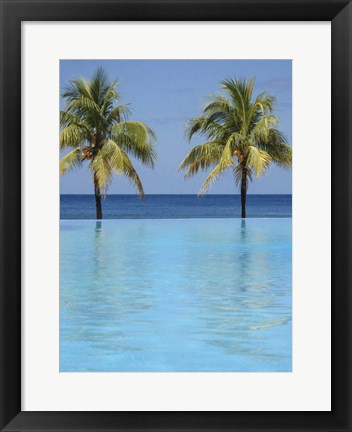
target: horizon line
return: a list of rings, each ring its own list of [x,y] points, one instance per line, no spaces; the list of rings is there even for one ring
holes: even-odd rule
[[[188,193],[150,193],[143,195],[145,196],[156,195],[160,196],[161,195],[186,195],[202,197],[207,196],[228,195],[240,196],[242,194],[238,193],[221,193],[209,194],[199,195],[195,193],[194,194]],[[247,196],[252,195],[292,195],[292,191],[291,193],[256,193],[258,194],[252,193],[247,193]],[[106,197],[113,195],[135,196],[139,198],[138,194],[118,193],[109,193],[111,194],[106,194]],[[94,197],[94,193],[60,193],[60,195],[93,195]]]

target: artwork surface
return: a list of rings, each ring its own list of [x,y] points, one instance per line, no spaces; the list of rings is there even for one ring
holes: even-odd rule
[[[292,372],[292,62],[288,60],[61,60],[60,69],[60,372]]]

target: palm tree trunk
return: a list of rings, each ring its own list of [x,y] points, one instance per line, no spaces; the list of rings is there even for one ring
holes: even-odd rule
[[[242,169],[241,188],[241,216],[242,218],[246,218],[246,202],[247,182],[247,173],[245,168],[243,169]]]
[[[100,220],[101,218],[102,220],[102,213],[101,198],[101,194],[99,186],[97,176],[96,178],[96,174],[94,174],[94,185],[95,193],[96,211],[96,219]]]

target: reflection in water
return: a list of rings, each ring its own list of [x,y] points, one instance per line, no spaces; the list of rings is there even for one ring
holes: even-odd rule
[[[248,289],[248,282],[252,283],[248,273],[248,269],[251,264],[251,258],[249,254],[250,250],[246,246],[246,241],[247,237],[246,230],[246,219],[241,219],[240,239],[240,243],[239,264],[239,269],[240,273],[239,282],[240,280],[239,290],[243,292]]]
[[[62,221],[60,263],[60,371],[291,371],[291,220],[199,220],[166,220]]]
[[[246,221],[245,219],[241,219],[241,229],[240,233],[241,233],[240,235],[242,243],[243,242],[245,242],[246,238]]]
[[[104,234],[102,230],[102,221],[96,221],[95,226],[94,234],[95,234],[94,244],[95,248],[95,252],[93,256],[94,258],[94,280],[98,281],[103,279],[104,277]]]
[[[183,277],[184,285],[194,293],[193,302],[199,308],[200,312],[196,317],[201,330],[196,326],[188,331],[196,338],[201,337],[204,343],[214,347],[222,349],[224,353],[234,356],[243,355],[251,356],[260,354],[266,356],[276,350],[275,346],[265,345],[258,342],[262,335],[248,330],[271,327],[265,323],[267,318],[274,318],[277,325],[286,324],[291,318],[291,311],[289,306],[286,310],[278,310],[278,316],[270,310],[273,305],[270,287],[272,276],[277,270],[274,262],[269,263],[262,257],[269,254],[262,250],[262,231],[253,229],[253,223],[246,224],[246,220],[235,221],[230,230],[223,231],[221,224],[218,228],[212,227],[212,241],[203,242],[205,238],[209,238],[209,226],[199,226],[189,234],[189,241],[185,243],[190,247],[185,264]],[[200,243],[205,247],[197,247]],[[264,316],[264,323],[260,322]],[[189,280],[192,274],[194,279]]]
[[[80,237],[70,244],[70,252],[75,255],[75,260],[70,262],[70,267],[66,270],[62,259],[60,269],[63,276],[61,286],[62,312],[73,317],[74,326],[71,322],[69,337],[71,341],[89,340],[93,348],[106,354],[113,354],[117,351],[124,351],[128,352],[139,351],[139,347],[127,341],[129,335],[125,323],[133,324],[134,316],[142,313],[150,307],[150,291],[148,287],[148,279],[141,280],[140,276],[148,273],[148,267],[145,259],[146,251],[141,250],[133,241],[133,235],[143,236],[142,230],[121,230],[117,227],[111,232],[111,226],[106,226],[106,222],[96,221],[92,231],[88,225],[81,233]],[[139,283],[136,285],[134,280],[137,266],[140,272]],[[135,247],[133,253],[127,252],[131,242]],[[68,283],[65,284],[65,273],[68,277]],[[147,242],[141,241],[147,248]],[[143,325],[137,322],[136,327]]]

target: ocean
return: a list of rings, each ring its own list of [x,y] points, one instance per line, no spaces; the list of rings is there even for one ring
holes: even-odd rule
[[[107,195],[102,204],[104,219],[168,219],[201,218],[240,218],[241,214],[240,201],[240,195],[209,195],[204,196],[190,195],[146,195],[144,199],[140,199],[137,195]],[[247,195],[247,218],[292,218],[292,195]],[[60,208],[60,219],[95,219],[95,200],[94,195],[61,195]]]

